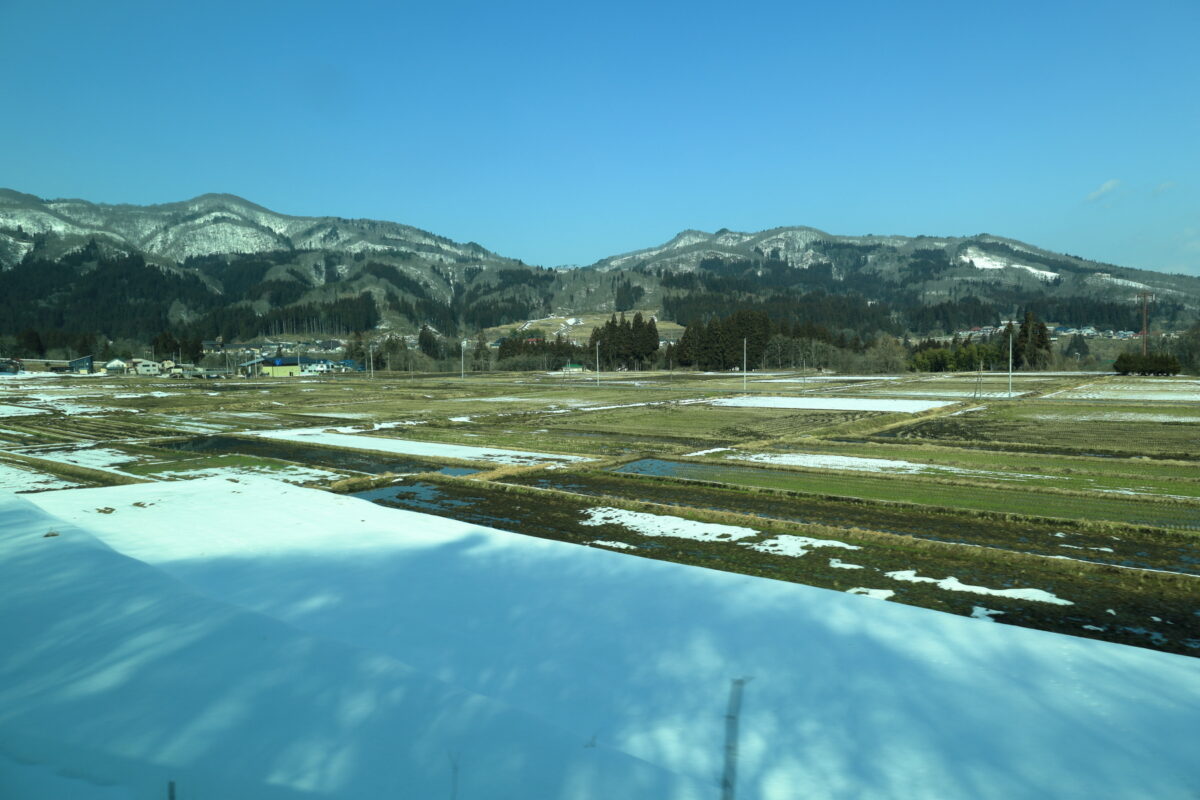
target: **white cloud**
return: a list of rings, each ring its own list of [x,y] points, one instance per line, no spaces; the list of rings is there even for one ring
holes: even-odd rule
[[[1112,192],[1120,185],[1121,181],[1118,179],[1109,179],[1103,183],[1100,187],[1090,193],[1087,197],[1088,202],[1096,201],[1103,196]]]
[[[1153,192],[1154,195],[1159,195],[1172,189],[1176,186],[1176,181],[1167,181],[1158,185]]]

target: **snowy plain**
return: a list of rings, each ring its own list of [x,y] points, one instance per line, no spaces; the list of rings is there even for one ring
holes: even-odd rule
[[[860,587],[863,597],[521,536],[263,479],[134,485],[0,497],[1,630],[12,657],[0,663],[0,755],[131,788],[130,798],[158,797],[168,775],[208,789],[208,797],[449,797],[455,779],[459,797],[717,797],[729,680],[749,677],[741,726],[739,798],[1185,798],[1200,791],[1192,744],[1200,711],[1200,660],[872,601],[884,592]]]
[[[166,570],[119,554],[88,533],[11,495],[0,497],[0,579],[6,587],[0,606],[0,626],[9,655],[0,664],[0,797],[20,786],[23,800],[157,800],[166,796],[168,780],[178,784],[178,797],[232,800],[392,797],[522,797],[692,799],[707,796],[702,784],[618,752],[601,742],[592,746],[534,716],[418,671],[388,653],[338,637],[313,636],[281,621],[230,603],[218,592],[200,592]],[[208,551],[216,558],[235,556],[228,544],[239,534],[225,531],[224,545]],[[281,484],[260,485],[251,502],[269,502]],[[329,594],[308,596],[305,607],[311,610],[333,601]],[[177,498],[161,493],[146,502],[167,505]],[[158,521],[157,539],[174,538]],[[326,591],[352,592],[354,587],[326,585]],[[367,542],[359,556],[381,551]],[[95,492],[96,501],[119,501]],[[238,572],[236,558],[224,566]]]

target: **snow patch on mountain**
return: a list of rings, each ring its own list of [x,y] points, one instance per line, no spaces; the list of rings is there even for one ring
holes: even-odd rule
[[[1041,280],[1047,282],[1053,281],[1059,277],[1059,273],[1041,269],[1032,266],[1016,263],[987,253],[977,248],[969,247],[957,258],[961,263],[968,264],[978,269],[993,270],[1016,268],[1024,270]]]
[[[1146,290],[1151,288],[1146,284],[1130,280],[1115,277],[1107,273],[1095,273],[1087,280],[1097,282],[1110,284],[1118,286],[1133,288],[1141,290]]]

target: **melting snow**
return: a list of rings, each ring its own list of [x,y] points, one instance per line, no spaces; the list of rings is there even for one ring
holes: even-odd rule
[[[711,405],[736,407],[802,409],[811,410],[836,410],[916,413],[955,404],[951,401],[914,400],[883,398],[813,397],[759,396],[745,396],[714,400]]]
[[[1027,265],[1010,262],[986,253],[978,248],[969,247],[958,257],[961,263],[972,263],[974,267],[978,269],[993,270],[1011,268],[1018,268],[1026,271],[1043,281],[1051,281],[1059,277],[1058,273],[1040,269]]]
[[[993,589],[985,587],[965,584],[954,577],[939,579],[918,576],[915,570],[903,570],[884,573],[888,577],[897,580],[918,583],[932,583],[945,590],[1014,598],[1060,605],[1074,605],[1072,601],[1062,599],[1047,591],[1031,588],[1009,589]]]
[[[118,465],[137,462],[139,458],[117,450],[107,448],[82,446],[56,450],[46,450],[30,451],[27,455],[32,455],[46,460],[72,464],[89,468],[108,469]]]
[[[731,450],[734,448],[724,447],[713,448],[686,454],[686,457],[696,457],[722,452],[726,452]]]
[[[69,488],[80,484],[54,476],[23,469],[5,464],[0,464],[0,492],[13,492],[17,493]]]
[[[892,381],[901,380],[900,376],[864,376],[842,375],[815,375],[813,376],[768,379],[757,381],[763,383],[801,383],[819,381]]]
[[[888,589],[877,589],[861,587],[856,587],[845,591],[849,594],[859,595],[875,599],[883,600],[887,600],[895,595],[895,591]]]
[[[5,405],[0,405],[0,417],[8,417],[27,416],[45,414],[50,413],[46,409],[21,406]]]
[[[274,431],[254,431],[247,434],[267,438],[406,455],[427,456],[468,460],[480,460],[506,464],[533,464],[545,462],[583,462],[591,459],[578,456],[510,450],[501,448],[480,447],[411,440],[355,435],[338,432],[330,432],[323,428],[308,428]]]
[[[694,521],[674,516],[645,513],[610,507],[598,507],[585,510],[586,519],[580,524],[591,526],[618,524],[647,536],[666,536],[704,541],[730,541],[759,535],[759,531],[743,527]]]
[[[1060,476],[973,469],[890,459],[824,454],[798,453],[757,453],[725,456],[729,460],[742,461],[809,468],[882,473],[919,474],[951,474],[1000,480],[1057,480]]]
[[[794,557],[801,557],[807,554],[810,550],[825,547],[833,547],[859,551],[861,547],[834,540],[819,539],[801,536],[784,534],[758,543],[751,543],[744,545],[758,551],[778,555]]]
[[[188,480],[207,478],[242,478],[248,476],[256,476],[295,483],[317,483],[340,479],[343,475],[325,470],[294,465],[287,465],[276,469],[265,467],[242,466],[236,467],[210,467],[191,470],[174,470],[155,473],[152,477],[157,478]]]
[[[982,606],[974,606],[972,610],[971,617],[975,619],[981,619],[991,621],[995,621],[994,617],[1006,613],[1002,611],[989,609]]]
[[[595,540],[590,543],[593,545],[598,545],[611,548],[620,549],[636,549],[636,545],[629,544],[624,542],[600,540]]]

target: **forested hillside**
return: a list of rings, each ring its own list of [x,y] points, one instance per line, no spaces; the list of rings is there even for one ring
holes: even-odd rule
[[[145,341],[167,330],[178,337],[239,340],[286,335],[343,335],[376,329],[415,333],[424,325],[444,336],[471,336],[482,330],[546,316],[653,309],[658,318],[687,326],[724,317],[737,310],[760,314],[779,330],[820,329],[847,346],[883,335],[920,339],[1020,317],[1030,311],[1059,325],[1118,330],[1141,329],[1139,298],[1151,296],[1155,330],[1182,330],[1200,316],[1200,279],[1101,264],[985,234],[965,238],[836,236],[809,228],[784,228],[754,233],[685,231],[662,246],[601,260],[588,268],[545,269],[393,222],[281,215],[230,195],[205,195],[186,202],[147,207],[98,205],[78,200],[49,200],[0,189],[0,336],[32,331],[45,341],[99,338]]]

